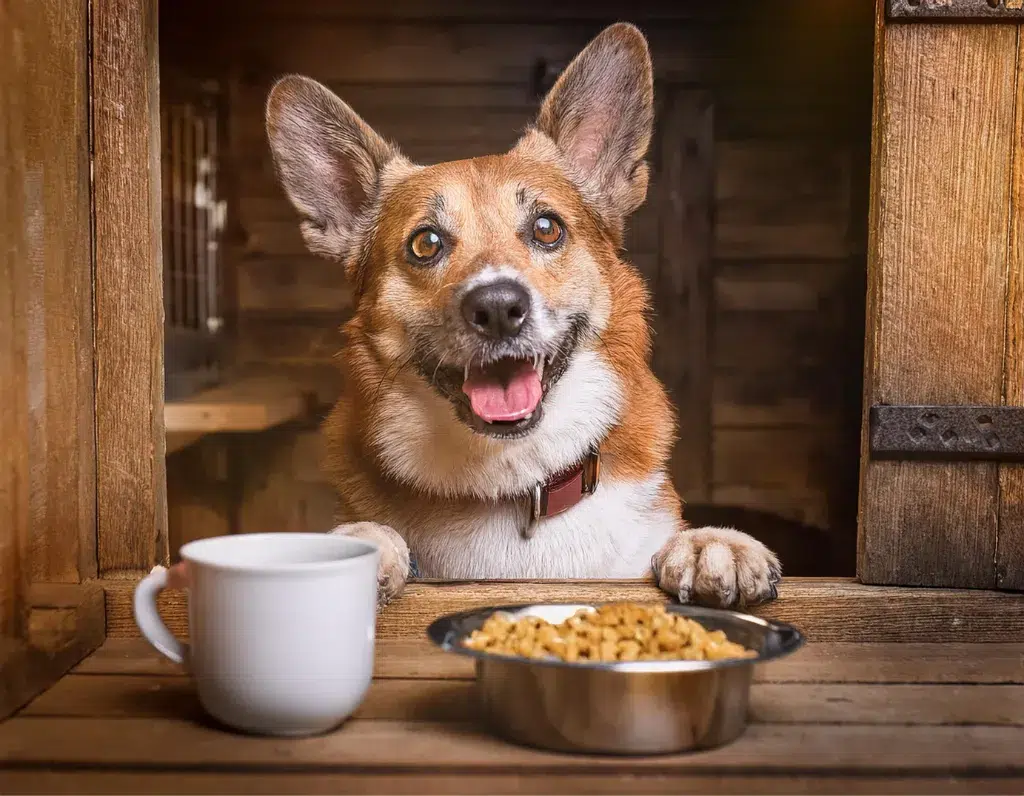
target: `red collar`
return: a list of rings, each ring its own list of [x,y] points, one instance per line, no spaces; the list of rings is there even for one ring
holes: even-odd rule
[[[565,511],[581,502],[586,496],[594,493],[600,481],[600,449],[595,445],[590,450],[585,458],[573,467],[554,476],[546,482],[535,484],[531,496],[531,514],[529,522],[522,532],[524,538],[529,539],[533,537],[540,519],[556,515]]]

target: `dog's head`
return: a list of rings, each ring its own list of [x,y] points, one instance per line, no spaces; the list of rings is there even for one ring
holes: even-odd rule
[[[651,137],[653,92],[651,63],[645,39],[636,28],[620,23],[604,30],[566,69],[543,103],[535,124],[507,154],[424,167],[412,164],[324,86],[304,77],[286,76],[273,87],[267,105],[267,129],[279,178],[302,219],[302,231],[310,250],[341,261],[357,295],[357,322],[373,346],[378,365],[408,368],[454,407],[456,418],[480,434],[503,439],[527,436],[540,423],[548,396],[586,346],[598,347],[616,302],[616,271],[629,268],[617,259],[625,219],[645,199],[648,173],[644,158]]]

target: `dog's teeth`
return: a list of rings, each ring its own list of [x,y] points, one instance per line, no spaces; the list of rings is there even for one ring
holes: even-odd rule
[[[464,377],[464,381],[468,381],[469,379],[469,375],[470,367],[468,363],[465,366]]]
[[[527,421],[531,419],[533,415],[533,411],[523,417],[522,420]]]
[[[538,373],[538,377],[543,377],[544,366],[545,364],[544,358],[540,358],[538,362],[535,367],[536,367]]]

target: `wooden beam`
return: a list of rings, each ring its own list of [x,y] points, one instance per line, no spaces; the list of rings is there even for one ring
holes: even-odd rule
[[[18,718],[0,726],[0,751],[8,769],[83,768],[104,771],[124,769],[259,772],[266,775],[285,768],[293,777],[297,771],[328,771],[385,775],[398,771],[417,771],[426,781],[441,774],[476,774],[475,780],[463,781],[463,787],[487,791],[488,774],[505,772],[620,777],[618,793],[626,780],[656,770],[664,777],[708,773],[735,776],[742,771],[759,776],[846,774],[861,771],[890,776],[1024,777],[1024,761],[1020,754],[1024,731],[1020,727],[970,726],[829,725],[802,722],[795,724],[754,724],[734,743],[698,754],[668,756],[558,755],[503,742],[470,723],[443,726],[419,721],[354,720],[336,733],[284,742],[276,738],[245,738],[208,724],[187,720],[179,714],[157,718]],[[392,792],[381,786],[356,786],[350,781],[344,792]]]
[[[96,574],[93,358],[87,71],[88,21],[85,0],[13,0],[0,6],[0,325],[0,384],[4,390],[0,411],[0,719],[55,682],[104,639],[103,589],[78,583]]]
[[[87,4],[81,0],[42,2],[33,35],[26,121],[26,155],[29,171],[24,187],[31,252],[27,266],[26,343],[30,425],[31,477],[29,486],[32,529],[26,556],[29,577],[34,581],[73,582],[96,575],[93,335],[88,132],[87,53]]]
[[[982,647],[975,643],[896,642],[874,643],[816,642],[807,645],[797,654],[766,664],[755,671],[755,681],[771,683],[902,683],[1024,685],[1024,643],[987,643]],[[378,679],[475,679],[474,660],[441,651],[424,637],[412,639],[377,639],[374,676]],[[165,658],[143,639],[137,638],[110,638],[73,671],[77,675],[169,676],[186,677],[188,671]]]
[[[790,578],[782,582],[779,599],[751,610],[754,614],[794,623],[814,642],[1006,642],[1024,638],[1024,595],[999,592],[866,586],[847,579]],[[377,636],[382,639],[421,639],[429,623],[445,613],[514,603],[611,601],[618,600],[654,601],[669,599],[649,581],[626,581],[562,581],[414,582],[378,616]],[[108,636],[113,637],[138,637],[131,601],[134,584],[127,581],[105,581]],[[159,601],[161,612],[169,628],[180,636],[188,636],[187,601],[183,592],[164,592]]]
[[[107,576],[140,574],[167,558],[167,534],[163,402],[163,325],[157,12],[155,0],[96,0],[92,1],[92,102],[94,159],[96,378],[98,484],[98,551],[100,572]]]

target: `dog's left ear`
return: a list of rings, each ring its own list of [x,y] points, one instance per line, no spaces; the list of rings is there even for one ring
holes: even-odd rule
[[[602,206],[598,208],[617,226],[645,200],[648,181],[648,167],[644,160],[651,139],[653,119],[653,71],[646,39],[634,25],[619,23],[604,29],[569,65],[545,98],[537,120],[537,127],[555,142],[584,194],[598,200]]]

